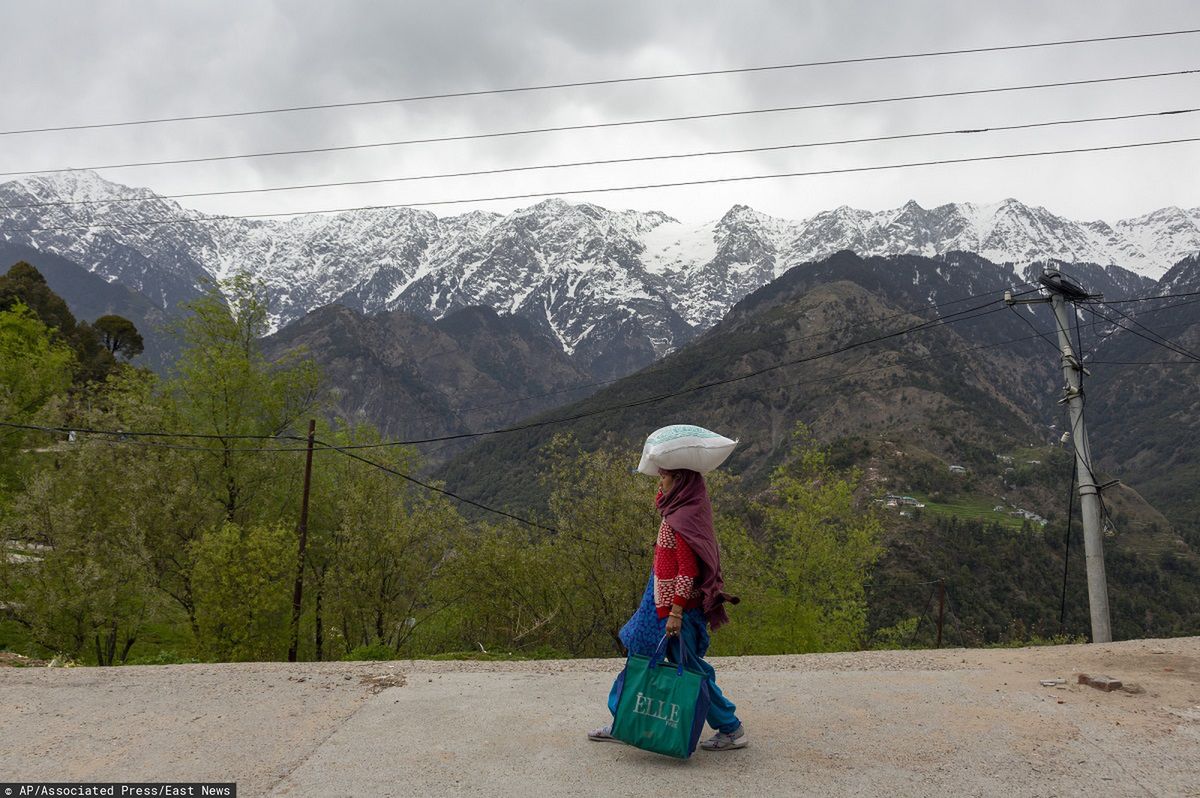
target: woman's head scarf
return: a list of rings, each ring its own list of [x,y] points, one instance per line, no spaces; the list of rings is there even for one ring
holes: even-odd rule
[[[720,563],[719,547],[716,539],[711,504],[704,478],[700,473],[690,470],[672,470],[674,481],[669,493],[659,494],[656,503],[660,513],[667,524],[682,537],[698,558],[701,566],[697,584],[702,596],[702,609],[711,628],[716,629],[729,620],[724,607],[724,603],[737,604],[740,598],[725,593]]]

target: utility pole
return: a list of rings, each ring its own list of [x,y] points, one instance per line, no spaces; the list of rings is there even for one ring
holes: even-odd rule
[[[315,420],[309,420],[305,466],[303,481],[301,510],[298,526],[298,566],[294,585],[288,658],[288,662],[296,662],[297,658],[299,637],[299,623],[302,606],[303,579],[306,560],[307,526],[313,450],[315,435]]]
[[[937,632],[937,638],[936,647],[940,649],[942,642],[945,601],[945,581],[939,580],[938,584],[939,604],[938,609]]]
[[[1067,404],[1071,426],[1067,433],[1073,444],[1084,534],[1085,555],[1092,636],[1093,643],[1112,642],[1112,633],[1103,548],[1103,530],[1101,520],[1100,490],[1091,467],[1092,459],[1084,419],[1084,396],[1081,377],[1087,373],[1072,346],[1070,334],[1070,314],[1075,312],[1072,303],[1092,297],[1085,290],[1062,277],[1056,269],[1046,269],[1039,281],[1050,295],[1027,299],[1014,299],[1011,292],[1006,292],[1005,301],[1010,307],[1019,304],[1050,303],[1055,316],[1063,372],[1066,383],[1065,394],[1059,402]]]

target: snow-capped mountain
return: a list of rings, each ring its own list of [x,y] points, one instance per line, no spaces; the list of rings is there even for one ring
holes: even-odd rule
[[[989,204],[957,203],[926,209],[912,201],[896,210],[873,212],[842,207],[800,221],[772,218],[740,204],[712,223],[684,224],[661,212],[612,211],[595,205],[551,199],[506,215],[477,212],[442,218],[423,210],[395,208],[269,220],[210,218],[142,188],[131,188],[84,171],[23,178],[0,184],[0,238],[67,257],[95,273],[143,293],[167,309],[202,290],[205,283],[245,269],[265,283],[272,298],[272,324],[276,328],[333,301],[361,311],[403,310],[436,319],[465,306],[484,305],[531,319],[598,374],[618,374],[653,360],[719,320],[735,302],[795,266],[849,248],[863,255],[912,254],[934,256],[957,250],[1020,266],[1047,258],[1119,266],[1156,279],[1180,259],[1200,249],[1200,209],[1167,208],[1115,223],[1073,221],[1011,199]]]

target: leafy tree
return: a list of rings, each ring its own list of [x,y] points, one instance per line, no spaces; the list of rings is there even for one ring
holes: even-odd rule
[[[91,327],[99,334],[100,339],[106,350],[114,356],[119,354],[128,361],[140,354],[144,351],[144,340],[134,324],[128,319],[118,315],[105,315],[97,319]]]
[[[103,473],[78,477],[107,480],[111,492],[122,499],[128,514],[125,522],[139,530],[147,575],[155,589],[183,612],[193,635],[197,633],[195,592],[192,585],[195,545],[204,531],[220,523],[225,509],[199,477],[206,453],[160,445],[166,441],[127,441],[119,445],[103,438],[97,439],[82,433],[70,451],[96,445],[111,452]],[[62,409],[64,424],[96,429],[181,429],[184,425],[170,396],[162,394],[157,377],[147,370],[122,369],[111,375],[95,392],[84,395]],[[75,461],[69,460],[59,464],[60,477],[69,478],[63,470]]]
[[[469,544],[462,518],[448,501],[387,472],[329,451],[314,466],[314,511],[310,515],[310,561],[316,625],[330,630],[329,643],[345,653],[357,647],[377,645],[393,650],[405,650],[413,636],[460,594],[451,587],[435,588],[456,551]],[[372,452],[372,459],[405,474],[418,469],[414,451],[389,447]],[[348,443],[378,442],[378,432],[360,428],[331,432],[333,439]],[[319,644],[313,654],[324,655]]]
[[[553,551],[554,541],[519,524],[494,525],[481,523],[475,525],[471,539],[447,564],[444,575],[434,587],[439,597],[449,608],[442,614],[441,635],[427,633],[420,637],[422,645],[433,651],[461,652],[479,650],[508,652],[560,646],[571,623],[590,623],[591,619],[574,617],[562,602],[563,587],[556,582],[560,575],[555,570],[561,563]]]
[[[35,420],[39,412],[47,402],[70,387],[75,360],[73,353],[65,344],[55,340],[50,329],[23,304],[17,302],[8,310],[0,310],[0,419],[20,423]],[[28,442],[40,438],[21,429],[0,429],[0,514],[10,493],[16,489],[19,474],[29,467]]]
[[[112,475],[127,472],[132,459],[128,450],[93,441],[56,454],[57,467],[34,474],[0,527],[0,536],[21,553],[16,557],[0,557],[0,592],[13,598],[9,610],[11,616],[28,630],[33,639],[47,650],[108,665],[124,661],[147,621],[160,605],[151,586],[143,535],[143,506],[121,491],[113,490]]]
[[[244,274],[236,276],[224,286],[228,300],[214,286],[208,294],[184,306],[191,312],[177,326],[185,347],[170,386],[182,427],[216,436],[209,443],[197,481],[212,488],[229,520],[240,524],[254,517],[272,517],[271,508],[264,500],[278,480],[278,472],[271,458],[256,452],[245,452],[247,441],[237,436],[277,436],[294,430],[300,420],[316,408],[319,374],[314,363],[299,353],[272,363],[260,351],[258,340],[268,330],[268,311],[262,287]]]
[[[654,542],[661,519],[654,505],[655,480],[630,471],[627,452],[610,449],[582,453],[573,438],[558,436],[548,449],[548,483],[553,486],[549,502],[552,524],[558,531],[553,540],[553,577],[558,584],[562,632],[561,646],[569,651],[583,653],[624,653],[617,634],[638,604],[651,572]]]
[[[550,651],[573,656],[600,656],[624,653],[617,633],[636,608],[651,573],[654,540],[661,519],[654,506],[655,481],[630,472],[627,452],[609,449],[583,453],[571,436],[558,436],[546,452],[549,471],[545,481],[551,489],[549,525],[557,531],[547,532],[516,525],[484,526],[450,564],[446,583],[470,588],[449,614],[456,625],[452,644],[459,650],[481,646],[508,651]],[[724,546],[728,538],[745,537],[739,520],[721,511],[726,481],[718,474],[708,480],[717,511],[718,536]]]
[[[76,320],[65,301],[52,290],[41,273],[27,262],[21,261],[12,266],[6,274],[0,277],[0,310],[10,309],[17,304],[27,305],[45,325],[58,331],[64,340],[71,340],[76,332]]]
[[[76,381],[81,384],[102,380],[115,366],[115,359],[100,343],[95,329],[86,323],[78,323],[65,301],[51,289],[36,268],[22,261],[11,267],[7,274],[0,276],[0,310],[10,309],[19,303],[27,306],[61,341],[66,343],[74,350],[76,357]]]
[[[196,607],[200,647],[207,655],[219,660],[263,660],[282,659],[287,649],[290,626],[291,582],[295,566],[295,531],[283,523],[264,523],[244,526],[227,522],[203,534],[196,545],[193,578],[197,598]]]
[[[617,633],[637,605],[650,573],[652,549],[659,518],[653,506],[653,482],[643,476],[630,475],[626,454],[610,450],[583,453],[570,436],[558,436],[544,452],[549,469],[545,482],[552,487],[546,526],[555,528],[555,533],[507,523],[497,526],[480,524],[470,543],[449,562],[445,584],[463,590],[449,615],[453,628],[445,644],[459,650],[483,648],[507,651],[549,649],[571,655],[602,655],[622,652]]]
[[[69,387],[75,359],[69,347],[55,340],[51,330],[23,303],[17,302],[10,309],[0,311],[0,415],[7,419],[28,419],[53,396],[63,392]]]
[[[857,494],[861,477],[856,471],[840,472],[830,465],[828,452],[814,444],[803,428],[798,428],[790,461],[774,470],[769,493],[756,509],[763,519],[762,552],[746,551],[746,540],[739,541],[734,561],[752,561],[757,576],[747,580],[753,592],[737,611],[739,623],[730,625],[730,634],[717,637],[719,650],[731,653],[785,653],[859,649],[865,641],[867,626],[866,580],[880,552],[881,522],[872,510],[863,508]]]

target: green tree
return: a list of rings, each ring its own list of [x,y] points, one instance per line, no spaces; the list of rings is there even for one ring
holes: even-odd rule
[[[151,439],[128,439],[118,444],[102,436],[94,437],[82,432],[69,451],[86,451],[88,447],[100,447],[112,454],[103,470],[73,478],[60,467],[60,478],[105,480],[110,492],[121,499],[127,513],[126,523],[139,530],[147,575],[155,589],[183,612],[193,635],[198,633],[195,592],[192,585],[195,545],[204,531],[220,523],[224,516],[224,507],[202,479],[207,453],[178,447],[179,442]],[[62,424],[93,429],[179,429],[186,428],[171,397],[162,393],[158,378],[147,370],[119,369],[94,391],[81,395],[62,409]],[[262,457],[296,457],[266,453]]]
[[[559,646],[575,654],[623,653],[618,632],[637,606],[651,571],[654,544],[661,519],[654,504],[655,480],[630,471],[629,453],[610,449],[583,453],[572,438],[558,436],[548,449],[549,481],[553,488],[549,502],[552,525],[558,530],[553,539],[551,573],[558,587]]]
[[[443,623],[435,628],[441,635],[426,634],[420,638],[426,650],[438,652],[494,651],[509,652],[552,649],[568,655],[563,645],[575,625],[592,623],[593,619],[574,617],[564,599],[564,586],[559,583],[561,560],[554,551],[556,539],[517,523],[492,524],[476,523],[469,540],[448,563],[434,590],[448,608],[442,615]]]
[[[225,661],[282,659],[287,650],[290,626],[291,582],[295,566],[295,530],[283,523],[263,523],[244,526],[226,522],[202,535],[196,544],[192,579],[196,597],[196,611],[201,651],[214,659]]]
[[[22,303],[15,303],[9,310],[0,310],[0,418],[9,422],[26,423],[36,420],[40,411],[52,398],[65,392],[71,383],[75,360],[73,352],[62,342],[55,340],[51,330]],[[12,491],[17,489],[19,476],[29,468],[31,454],[25,450],[35,445],[31,441],[44,440],[44,436],[31,434],[19,429],[0,429],[0,517]]]
[[[135,459],[128,450],[98,442],[80,443],[55,455],[56,467],[34,473],[0,526],[0,537],[19,553],[0,559],[0,595],[10,598],[9,615],[28,630],[31,638],[47,650],[108,665],[124,661],[149,618],[161,609],[146,564],[143,505],[123,491],[113,489],[113,474],[126,473]],[[136,476],[153,479],[148,472]]]
[[[54,395],[65,392],[70,384],[75,358],[69,347],[55,339],[51,330],[23,303],[17,302],[10,309],[0,311],[0,415],[6,419],[28,419]]]
[[[880,553],[882,525],[876,514],[859,499],[860,474],[854,470],[842,472],[830,466],[828,452],[814,444],[802,427],[797,433],[790,460],[775,470],[768,494],[755,510],[763,520],[761,551],[750,550],[733,558],[754,563],[753,572],[745,582],[751,589],[728,634],[718,635],[716,649],[724,653],[788,653],[859,649],[866,642],[867,618],[865,583]]]
[[[629,452],[607,449],[584,453],[570,436],[558,436],[545,452],[549,467],[545,482],[552,488],[546,525],[556,531],[550,532],[509,523],[478,528],[470,546],[459,552],[448,568],[447,583],[470,588],[450,614],[457,626],[454,645],[460,650],[481,646],[507,651],[551,651],[570,656],[603,656],[623,653],[618,633],[638,605],[651,573],[654,543],[661,519],[654,505],[655,481],[630,471]],[[727,538],[735,538],[734,553],[740,557],[746,552],[738,544],[747,540],[740,520],[722,511],[729,480],[714,474],[708,481],[716,510],[718,538],[724,547]],[[749,569],[736,565],[732,572],[738,575]]]
[[[0,310],[9,310],[17,304],[27,305],[46,326],[58,331],[64,340],[71,340],[76,332],[76,320],[65,301],[50,288],[42,274],[28,262],[20,261],[12,266],[7,273],[0,277]]]
[[[198,481],[210,487],[225,509],[226,518],[236,523],[273,516],[266,498],[279,481],[275,461],[259,452],[245,452],[247,440],[238,436],[275,436],[294,431],[302,419],[316,408],[320,378],[314,362],[299,353],[271,363],[261,352],[258,341],[268,331],[268,309],[262,286],[244,274],[236,276],[224,285],[224,294],[214,286],[208,294],[184,306],[190,313],[177,325],[185,348],[170,386],[182,427],[215,436],[211,441],[200,444],[211,450],[203,459]]]
[[[448,585],[436,588],[455,552],[470,544],[463,519],[448,501],[392,474],[334,452],[322,452],[314,468],[314,510],[310,515],[309,572],[313,578],[306,588],[314,600],[314,624],[329,631],[327,644],[345,654],[358,647],[378,645],[397,652],[409,646],[412,637],[461,595]],[[390,447],[372,451],[371,459],[403,473],[417,471],[416,454],[410,450]],[[329,433],[333,440],[348,443],[379,442],[378,432],[362,427]],[[318,645],[313,654],[325,655]]]
[[[22,261],[11,267],[7,274],[0,276],[0,310],[12,309],[18,303],[26,305],[53,332],[57,339],[69,345],[76,354],[75,380],[81,384],[102,380],[117,364],[111,353],[101,346],[96,330],[85,322],[78,323],[65,301],[51,289],[36,268]]]
[[[99,317],[91,326],[97,332],[104,347],[112,356],[121,355],[126,361],[131,360],[144,351],[144,342],[142,337],[133,322],[122,316],[112,314]]]

